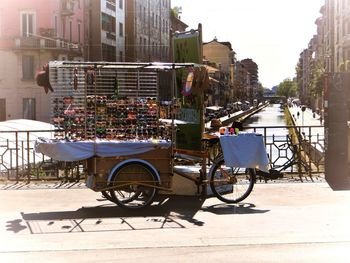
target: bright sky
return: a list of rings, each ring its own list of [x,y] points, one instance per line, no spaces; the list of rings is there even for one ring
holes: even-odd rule
[[[182,6],[181,20],[189,25],[188,29],[197,28],[200,22],[203,27],[203,42],[211,41],[216,36],[219,41],[229,41],[239,61],[245,58],[251,58],[258,64],[259,70],[259,80],[264,87],[271,88],[287,78],[293,78],[295,75],[295,67],[298,61],[300,53],[307,47],[310,40],[316,33],[315,19],[322,16],[319,11],[325,0],[171,0],[172,6]]]

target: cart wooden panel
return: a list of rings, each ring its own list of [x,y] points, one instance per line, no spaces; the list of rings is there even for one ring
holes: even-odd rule
[[[113,168],[121,162],[125,160],[132,159],[138,159],[146,161],[150,163],[158,172],[160,176],[160,187],[165,188],[170,190],[172,185],[172,175],[173,177],[171,162],[171,149],[154,149],[156,150],[149,151],[145,153],[133,155],[124,156],[106,157],[94,157],[87,160],[86,167],[88,175],[86,179],[88,187],[95,191],[101,191],[105,189],[108,185],[108,178]]]

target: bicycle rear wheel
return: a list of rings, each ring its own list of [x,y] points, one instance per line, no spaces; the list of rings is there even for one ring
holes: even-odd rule
[[[210,187],[214,195],[220,200],[227,203],[236,203],[240,202],[249,196],[253,189],[256,177],[255,173],[255,169],[244,168],[230,167],[226,166],[222,155],[215,160],[213,165],[210,170],[209,174],[210,182]]]

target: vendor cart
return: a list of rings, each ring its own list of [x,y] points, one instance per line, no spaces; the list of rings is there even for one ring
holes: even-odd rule
[[[218,136],[204,134],[204,93],[208,86],[208,75],[204,67],[195,64],[159,63],[125,63],[56,61],[49,63],[49,78],[52,89],[51,100],[51,119],[56,129],[54,138],[39,138],[35,150],[60,161],[71,161],[84,160],[86,173],[86,184],[88,188],[103,194],[106,198],[122,207],[129,208],[141,208],[151,204],[158,193],[168,195],[181,194],[182,182],[174,179],[180,176],[195,186],[194,195],[206,197],[209,191],[225,202],[239,202],[248,196],[252,190],[255,180],[255,172],[253,168],[266,166],[268,162],[262,138],[253,134],[256,145],[251,146],[255,153],[258,144],[264,158],[246,165],[241,163],[238,168],[234,168],[235,162],[227,166],[221,149]],[[160,90],[169,90],[169,96],[160,97]],[[196,168],[192,171],[183,171],[190,166]],[[237,140],[240,136],[227,135]]]

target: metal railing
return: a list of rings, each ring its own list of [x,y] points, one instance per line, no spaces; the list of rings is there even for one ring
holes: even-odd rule
[[[41,130],[39,131],[0,131],[0,180],[19,181],[57,180],[68,181],[78,181],[85,176],[83,161],[77,162],[59,162],[41,154],[35,153],[35,141],[39,137],[53,138],[53,130]],[[253,127],[246,127],[245,130],[252,131],[263,134],[267,153],[269,157],[271,169],[281,167],[297,155],[304,166],[294,165],[283,171],[287,174],[296,174],[301,178],[306,176],[312,179],[315,174],[324,174],[324,150],[323,152],[324,138],[323,133],[319,132],[322,126],[257,126]],[[286,145],[288,147],[280,147]]]
[[[324,135],[323,126],[254,126],[250,127],[245,127],[245,131],[253,131],[262,134],[264,138],[266,150],[269,157],[270,165],[270,169],[279,169],[284,167],[294,159],[296,159],[297,164],[287,168],[283,172],[290,175],[297,174],[302,181],[302,177],[307,177],[313,180],[313,176],[317,174],[324,174],[325,157],[324,152]]]
[[[15,48],[20,49],[20,48],[39,49],[56,49],[60,50],[73,51],[79,53],[83,52],[82,51],[82,47],[81,45],[77,43],[67,42],[66,40],[55,38],[50,38],[38,36],[31,36],[27,37],[19,37],[15,38]]]
[[[83,173],[83,169],[82,162],[59,162],[41,154],[35,152],[35,140],[39,137],[53,138],[54,131],[50,130],[34,130],[30,131],[0,131],[0,180],[16,181],[17,182],[22,181],[31,182],[29,181],[48,180],[79,181]]]

